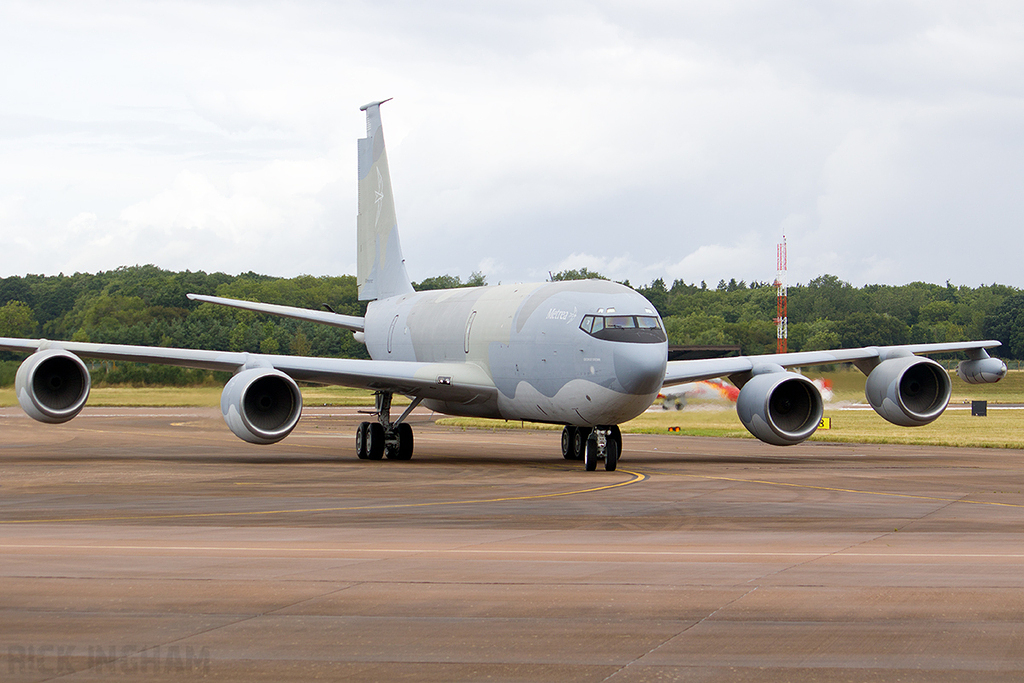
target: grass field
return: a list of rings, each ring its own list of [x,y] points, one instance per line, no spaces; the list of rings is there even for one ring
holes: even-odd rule
[[[822,377],[832,381],[835,397],[832,404],[826,404],[825,416],[831,418],[831,430],[819,430],[811,439],[816,441],[917,444],[1011,448],[1024,448],[1024,436],[1021,432],[1024,411],[998,409],[999,404],[1024,403],[1024,371],[1011,371],[1003,381],[993,385],[967,385],[954,377],[951,404],[964,403],[973,400],[987,400],[991,404],[987,417],[972,417],[969,410],[949,410],[936,422],[921,428],[904,428],[889,424],[871,410],[838,410],[840,403],[864,403],[862,374],[854,369],[825,373],[807,373],[812,377]],[[626,433],[672,433],[678,435],[753,438],[740,423],[733,407],[707,402],[692,401],[683,411],[651,411],[621,426]],[[145,406],[149,407],[220,406],[221,387],[93,387],[89,400],[90,406]],[[304,406],[367,406],[373,403],[373,392],[342,387],[302,387]],[[440,418],[437,423],[458,427],[482,429],[506,429],[523,428],[560,430],[562,426],[464,418]],[[0,407],[17,406],[17,401],[12,387],[0,388]],[[394,405],[408,405],[408,399],[396,396]]]
[[[831,418],[831,429],[817,431],[810,441],[834,442],[911,444],[965,447],[1024,448],[1024,434],[1021,429],[1024,411],[990,409],[987,417],[972,417],[969,410],[949,410],[933,424],[917,428],[905,428],[890,424],[870,410],[837,410],[826,407],[825,416]],[[681,411],[650,411],[619,427],[625,433],[669,433],[680,436],[704,436],[738,438],[755,438],[742,426],[733,407],[702,405],[692,405]],[[440,418],[438,424],[467,428],[490,429],[520,428],[561,430],[561,425],[540,425],[515,421],[487,420],[472,418]]]
[[[994,384],[969,385],[960,380],[955,373],[951,373],[952,388],[951,403],[961,403],[973,400],[984,400],[1001,403],[1024,403],[1024,370],[1011,370],[1003,380]],[[852,368],[823,373],[806,372],[807,377],[832,380],[835,401],[865,402],[864,393],[865,375]]]
[[[1008,448],[1024,448],[1024,411],[997,409],[998,404],[1024,403],[1024,371],[1011,371],[1000,383],[985,385],[967,385],[954,376],[951,404],[968,403],[972,400],[986,400],[991,404],[987,417],[972,417],[969,410],[948,410],[933,424],[917,428],[905,428],[890,424],[871,410],[838,410],[842,403],[864,403],[864,374],[852,369],[821,373],[807,373],[812,378],[819,377],[833,381],[834,401],[825,406],[824,416],[831,418],[831,430],[819,429],[810,440],[828,442],[881,443]],[[650,411],[619,427],[626,433],[670,433],[682,436],[705,436],[739,438],[754,438],[741,424],[733,407],[711,402],[692,401],[683,411]],[[438,423],[457,427],[492,429],[525,428],[561,430],[560,426],[515,422],[461,418],[441,418]]]

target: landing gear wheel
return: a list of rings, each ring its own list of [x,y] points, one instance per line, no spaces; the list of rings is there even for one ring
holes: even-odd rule
[[[588,438],[586,442],[584,458],[584,466],[586,471],[592,471],[596,470],[597,464],[599,446],[596,438]]]
[[[361,460],[367,460],[367,428],[371,424],[368,422],[360,422],[358,427],[355,428],[355,457]]]
[[[367,430],[370,426],[370,422],[361,422],[358,427],[355,428],[355,457],[361,460],[367,460]]]
[[[608,438],[616,443],[617,447],[617,455],[616,460],[620,457],[623,451],[622,446],[622,437],[620,429],[617,425],[614,425],[609,428]]]
[[[572,460],[584,460],[586,446],[590,433],[590,429],[583,427],[579,427],[575,429],[575,433],[572,444]]]
[[[398,444],[389,447],[387,453],[388,458],[394,460],[410,460],[413,453],[413,431],[410,425],[401,422],[396,429],[396,435],[398,439]]]
[[[385,439],[383,427],[378,423],[368,423],[365,444],[366,442],[367,459],[374,460],[381,460],[385,451]]]
[[[605,465],[605,471],[615,471],[617,464],[619,452],[619,446],[617,441],[609,436],[606,442]]]
[[[561,449],[563,458],[567,460],[574,460],[573,443],[577,430],[578,429],[572,426],[565,426],[561,435]]]

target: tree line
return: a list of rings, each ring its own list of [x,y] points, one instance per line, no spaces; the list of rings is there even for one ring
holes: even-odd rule
[[[364,316],[366,303],[358,301],[355,276],[277,278],[250,272],[234,275],[188,271],[172,272],[147,264],[91,274],[13,276],[0,280],[0,336],[209,349],[263,353],[367,358],[366,350],[350,333],[330,327],[190,301],[184,295],[191,292],[317,309],[325,306],[341,314]],[[914,283],[899,286],[873,285],[857,288],[830,274],[788,288],[789,349],[793,351],[992,338],[1004,342],[998,353],[1007,358],[1024,359],[1024,291],[997,284],[975,287]],[[651,301],[662,316],[671,345],[740,345],[744,354],[771,353],[775,348],[776,288],[768,282],[721,281],[715,286],[657,279],[635,289]],[[226,375],[161,366],[101,362],[93,363],[94,382],[184,384],[224,382]],[[440,275],[413,284],[417,290],[486,285],[484,275],[474,272],[464,283],[459,276]],[[552,281],[603,276],[582,268],[551,274]],[[10,383],[19,356],[7,354],[0,370],[0,383]]]

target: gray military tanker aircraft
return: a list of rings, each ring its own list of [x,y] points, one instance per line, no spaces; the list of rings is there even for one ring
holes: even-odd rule
[[[90,391],[90,376],[82,357],[142,362],[233,372],[220,399],[223,416],[234,435],[254,444],[272,444],[288,436],[300,418],[303,399],[296,381],[359,387],[375,391],[375,421],[361,423],[356,432],[356,454],[362,459],[408,460],[413,454],[413,431],[405,419],[418,404],[446,414],[562,424],[562,457],[583,461],[586,470],[615,469],[622,447],[619,425],[645,412],[663,386],[727,376],[741,389],[736,407],[742,424],[761,441],[777,445],[798,444],[812,435],[822,418],[822,398],[810,380],[788,368],[850,361],[866,374],[866,399],[885,420],[903,426],[927,425],[944,411],[951,393],[949,374],[935,361],[915,354],[966,351],[957,373],[968,383],[996,382],[1006,375],[1006,364],[985,352],[999,341],[909,345],[667,362],[667,336],[655,307],[627,286],[601,280],[550,282],[415,292],[409,281],[400,244],[378,101],[360,108],[367,114],[367,136],[358,143],[357,281],[360,299],[369,301],[365,317],[191,294],[190,299],[350,329],[367,347],[371,360],[324,358],[6,338],[0,338],[0,349],[33,352],[17,370],[16,391],[21,407],[34,419],[49,423],[66,423],[83,409]],[[413,399],[397,419],[392,419],[391,406],[395,393]]]

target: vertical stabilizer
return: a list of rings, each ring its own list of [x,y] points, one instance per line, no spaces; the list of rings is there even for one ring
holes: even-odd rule
[[[375,300],[413,292],[405,266],[398,235],[397,222],[379,109],[386,100],[365,105],[360,109],[367,114],[367,137],[358,141],[358,179],[357,256],[357,274],[358,296],[360,300]]]

